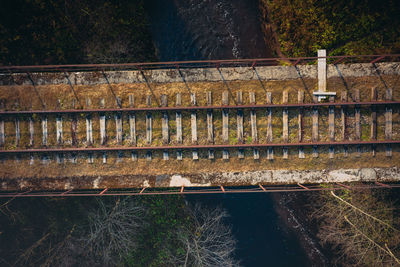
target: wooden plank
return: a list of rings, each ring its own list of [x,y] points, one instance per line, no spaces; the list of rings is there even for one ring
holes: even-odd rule
[[[223,149],[222,152],[222,158],[225,160],[229,160],[229,150],[227,149]]]
[[[163,160],[169,160],[169,154],[168,150],[164,150],[163,153]]]
[[[303,140],[303,118],[304,110],[303,108],[299,108],[298,119],[298,142],[302,142]],[[300,90],[298,92],[298,103],[300,104],[304,103],[304,91]]]
[[[149,107],[153,106],[152,105],[152,95],[147,95],[146,98],[146,105]]]
[[[122,113],[120,112],[116,112],[118,113],[115,113],[116,134],[116,139],[117,143],[121,145],[123,141],[123,126]],[[116,102],[117,106],[121,106],[122,104],[122,102],[120,98],[118,97],[116,97]]]
[[[77,162],[77,154],[73,152],[74,153],[70,153],[69,158],[69,159],[72,164],[76,164]]]
[[[116,140],[118,144],[122,144],[123,140],[123,125],[122,114],[118,112],[118,113],[115,114],[115,118],[116,132]]]
[[[319,138],[319,118],[318,110],[315,106],[312,110],[312,142],[318,142]],[[318,155],[318,150],[317,146],[313,146],[313,157],[316,158],[320,155]],[[318,97],[314,96],[313,97],[314,104],[318,102]]]
[[[334,151],[334,147],[333,146],[329,146],[329,158],[332,159],[334,158],[334,153],[335,155]]]
[[[17,147],[19,146],[21,134],[20,133],[20,122],[18,117],[16,117],[15,120],[15,146]]]
[[[5,142],[5,137],[4,122],[3,118],[0,118],[0,146],[4,146]]]
[[[303,118],[304,110],[301,106],[301,108],[299,108],[298,119],[298,141],[299,143],[303,141]],[[300,90],[298,92],[298,103],[300,104],[304,103],[304,91]],[[298,157],[303,159],[304,157],[305,159],[304,147],[299,147],[299,155]]]
[[[377,136],[377,119],[376,106],[371,105],[371,124],[370,133],[370,137],[372,140],[376,140]],[[371,101],[376,101],[377,99],[377,90],[374,86],[372,89],[371,87]]]
[[[198,154],[198,150],[197,149],[193,149],[195,150],[192,150],[192,156],[193,160],[198,160],[199,158]]]
[[[358,145],[356,147],[356,155],[355,153],[356,157],[361,157],[361,147],[362,146]]]
[[[214,137],[213,118],[213,112],[210,108],[208,111],[207,109],[207,140],[208,142],[213,144],[214,142]],[[207,95],[207,105],[210,106],[213,104],[212,93],[211,91],[208,91],[206,97]]]
[[[182,152],[181,150],[177,150],[177,160],[182,160],[183,159]]]
[[[90,113],[89,112],[86,116],[86,141],[88,145],[89,145],[93,144],[93,140],[92,125],[92,118]],[[91,106],[91,102],[90,98],[86,98],[86,108],[90,108]]]
[[[31,148],[34,144],[34,123],[33,118],[31,115],[29,118],[29,146],[31,146]],[[1,129],[1,125],[0,127]]]
[[[87,161],[89,164],[93,164],[94,162],[94,154],[91,152],[90,151],[87,155]]]
[[[56,140],[58,145],[62,144],[63,142],[63,122],[61,114],[58,114],[56,117]],[[57,102],[57,109],[61,109],[61,100],[58,99]]]
[[[197,133],[197,114],[195,110],[191,112],[191,131],[192,143],[195,144],[196,144],[198,140]],[[196,99],[196,95],[193,93],[191,93],[191,103],[193,106],[197,105]]]
[[[63,126],[62,117],[60,116],[59,115],[56,119],[56,132],[57,144],[59,144],[59,145],[63,143]]]
[[[152,159],[152,152],[151,151],[147,151],[146,154],[146,159],[147,161],[151,161]]]
[[[346,128],[346,118],[347,110],[346,106],[341,106],[341,135],[342,141],[345,141],[347,137]],[[347,102],[348,100],[347,91],[342,91],[341,94],[341,102]],[[348,155],[348,146],[346,145],[343,146],[344,157],[347,157]]]
[[[207,111],[207,139],[208,143],[214,144],[214,137],[213,118],[213,111],[214,110],[210,109],[208,110]],[[208,106],[211,106],[213,103],[212,92],[210,91],[208,91],[206,95],[206,101]],[[208,157],[210,160],[214,160],[215,156],[214,155],[214,150],[210,149],[208,151]]]
[[[168,116],[168,112],[164,111],[163,113],[162,111],[162,140],[163,144],[168,144],[169,142],[169,135],[168,120],[169,120]],[[163,95],[165,94],[161,95],[161,106],[163,107],[167,107],[168,105],[168,100],[167,95]]]
[[[77,118],[75,114],[72,114],[71,117],[71,138],[72,146],[76,146],[78,142],[77,137],[77,131],[78,123]],[[75,99],[73,100],[72,101],[72,109],[75,109],[76,103]]]
[[[319,157],[318,148],[317,146],[313,146],[312,149],[312,154],[314,158],[318,158]]]
[[[136,145],[137,140],[136,139],[136,117],[134,112],[130,112],[129,115],[130,136],[130,142],[132,145]],[[134,95],[129,95],[129,105],[132,109],[134,106]]]
[[[334,106],[329,106],[328,112],[329,114],[328,113],[329,134],[329,140],[333,142],[334,140],[335,142],[335,113]],[[329,102],[333,103],[334,101],[334,97],[329,97]]]
[[[377,117],[376,106],[371,105],[371,115],[370,136],[371,140],[376,140],[377,138]],[[371,88],[371,101],[376,101],[377,99],[377,91],[376,87],[372,87],[374,88]],[[374,145],[373,144],[371,148],[372,152],[372,156],[375,157],[376,155],[376,146]]]
[[[240,159],[244,159],[244,149],[240,149],[239,147],[238,152],[238,158]]]
[[[123,162],[124,156],[124,152],[122,151],[118,151],[117,153],[117,157],[116,162],[119,163]],[[117,106],[118,104],[119,102],[121,106],[121,104],[120,99],[117,100]]]
[[[332,142],[336,141],[335,140],[335,111],[334,106],[329,106],[328,111],[328,126],[329,140]],[[329,148],[329,158],[332,159],[334,158],[334,148],[335,147],[331,146]],[[334,97],[332,96],[329,97],[329,102],[333,103],[334,101]]]
[[[301,159],[304,159],[305,158],[304,147],[300,146],[302,147],[299,147],[299,153],[298,157]]]
[[[269,160],[273,160],[274,158],[274,151],[272,147],[268,147],[267,150],[267,159]]]
[[[208,106],[211,106],[213,103],[212,93],[211,91],[207,91],[206,96],[206,101]]]
[[[151,144],[152,142],[152,116],[151,112],[147,112],[146,115],[146,140],[147,144]],[[146,103],[149,108],[151,105],[151,95],[148,95],[146,99]]]
[[[100,144],[102,145],[106,144],[107,140],[106,129],[106,119],[105,112],[104,114],[103,112],[99,114],[100,133]],[[105,101],[103,97],[101,100],[100,98],[100,108],[104,108],[105,106]]]
[[[195,93],[191,93],[190,96],[191,100],[191,104],[192,106],[196,106],[197,104],[196,94]]]
[[[315,106],[312,110],[312,141],[314,142],[318,142],[319,138],[319,125],[318,114],[318,110]],[[313,96],[314,102],[317,103],[318,101],[316,96]]]
[[[57,153],[56,156],[56,160],[57,164],[63,164],[64,162],[64,154],[62,153]]]
[[[176,111],[176,134],[177,132],[176,139],[177,143],[180,144],[182,143],[182,116],[181,111]],[[176,96],[176,106],[181,106],[182,102],[181,101],[181,95],[179,92]]]
[[[341,133],[342,141],[345,141],[347,137],[346,130],[346,112],[347,114],[346,106],[342,106],[341,109]],[[342,91],[341,94],[341,102],[347,102],[348,98],[347,95],[347,91]]]
[[[228,143],[229,141],[229,112],[227,109],[223,109],[222,112],[222,140],[224,143]],[[229,98],[228,91],[224,91],[222,95],[222,105],[229,105]]]
[[[388,105],[385,108],[385,140],[392,140],[392,107]],[[386,92],[386,96],[385,97],[387,101],[391,101],[392,99],[392,89],[390,88],[388,88]],[[386,147],[386,155],[387,157],[391,157],[392,155],[392,147],[389,143]]]
[[[5,142],[5,134],[4,121],[3,117],[0,116],[0,146],[4,146]],[[5,108],[5,101],[6,100],[2,99],[0,101],[0,110],[4,110]]]
[[[267,133],[266,138],[268,143],[272,143],[273,141],[272,122],[272,110],[271,108],[267,108],[266,114],[267,118]],[[274,151],[272,147],[268,147],[267,150],[267,159],[269,160],[273,160],[274,158]],[[266,100],[267,104],[272,104],[272,94],[271,92],[267,92],[266,95]]]
[[[215,159],[215,153],[213,149],[209,149],[208,152],[208,159],[213,160]]]
[[[133,161],[137,161],[138,157],[138,155],[136,151],[132,151],[131,154],[131,160]]]
[[[15,161],[18,165],[20,163],[21,159],[21,155],[19,154],[15,154]]]
[[[283,142],[287,143],[289,140],[288,135],[289,137],[289,127],[288,110],[287,108],[283,108],[282,115],[283,127],[282,131],[283,130],[282,136]],[[288,92],[289,91],[285,90],[282,93],[282,102],[283,104],[287,104],[288,102]],[[288,147],[283,147],[283,159],[288,159]]]
[[[43,116],[45,117],[42,117],[42,142],[43,146],[47,146],[48,142],[46,141],[48,141],[47,124],[47,117]]]
[[[385,109],[385,140],[391,140],[392,138],[392,107],[388,105],[387,105]],[[390,88],[388,88],[386,92],[386,96],[385,97],[387,101],[391,101],[392,99],[392,89]]]
[[[252,141],[253,143],[257,143],[258,141],[257,127],[256,112],[254,109],[251,109],[250,112],[250,121],[251,129]],[[253,92],[249,92],[249,97],[251,105],[252,104],[256,104],[255,93]]]
[[[50,159],[49,155],[45,154],[42,154],[42,164],[46,165],[50,163],[51,159]]]
[[[259,149],[253,149],[253,156],[254,160],[258,160],[259,158]]]
[[[289,150],[288,147],[284,147],[282,148],[283,152],[283,159],[288,159],[288,157],[289,151],[287,150]]]
[[[386,147],[386,155],[387,157],[391,157],[392,155],[392,146],[389,144],[387,144]]]
[[[272,123],[272,110],[271,108],[267,108],[266,114],[267,116],[267,136],[266,138],[268,143],[271,143],[273,140]],[[272,104],[272,94],[271,92],[267,92],[267,104]]]
[[[21,134],[20,131],[20,121],[18,116],[16,116],[14,121],[15,131],[15,146],[18,147],[20,143]],[[17,100],[14,105],[14,110],[19,110],[19,101]]]
[[[355,138],[356,140],[360,140],[361,138],[361,118],[360,105],[355,105]],[[354,93],[354,98],[355,102],[360,102],[360,93],[359,89],[356,89]]]
[[[237,112],[237,137],[238,143],[243,143],[244,130],[243,129],[243,111],[242,109],[238,109]],[[242,105],[243,104],[242,95],[242,91],[238,91],[237,94],[237,103],[238,105]]]
[[[284,107],[282,115],[283,125],[283,132],[282,134],[283,142],[287,143],[288,141],[289,131],[288,114],[288,109]],[[287,104],[288,102],[288,92],[286,89],[282,94],[282,104]]]

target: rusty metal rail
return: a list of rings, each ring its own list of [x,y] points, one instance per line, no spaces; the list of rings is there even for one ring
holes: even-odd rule
[[[274,108],[307,108],[318,107],[341,106],[374,106],[395,105],[399,105],[400,101],[368,101],[364,102],[341,102],[305,103],[299,104],[295,103],[281,104],[263,104],[237,105],[205,106],[188,106],[184,107],[180,106],[158,107],[149,107],[127,108],[107,108],[85,109],[72,109],[40,110],[18,110],[20,111],[13,110],[9,111],[5,110],[0,110],[0,115],[11,115],[34,114],[49,114],[88,113],[121,112],[146,111],[182,111],[205,110],[218,109],[216,110],[225,109],[251,109]]]
[[[57,72],[80,71],[93,71],[116,70],[128,70],[132,69],[139,70],[151,69],[184,68],[207,68],[214,67],[218,68],[223,67],[246,67],[267,66],[275,65],[290,64],[294,66],[302,64],[314,64],[318,57],[295,57],[297,58],[269,58],[247,59],[217,60],[182,61],[160,62],[133,63],[115,64],[80,64],[58,65],[44,65],[22,66],[0,66],[0,73],[8,74],[13,73],[46,72]],[[380,55],[351,55],[335,56],[319,57],[320,58],[326,58],[330,62],[337,64],[344,61],[369,63],[374,64],[384,60],[393,61],[400,59],[400,54],[382,54]]]
[[[193,187],[161,188],[148,188],[148,187],[128,189],[120,189],[104,188],[97,190],[75,190],[71,189],[62,191],[58,190],[52,191],[35,191],[29,190],[21,192],[0,192],[0,198],[43,197],[78,197],[101,196],[130,196],[134,195],[138,196],[149,195],[174,195],[207,194],[256,193],[293,192],[310,192],[317,191],[340,190],[351,190],[374,189],[393,189],[400,188],[400,183],[386,183],[376,182],[374,183],[365,183],[349,184],[345,185],[341,184],[320,185],[316,184],[306,185],[301,184],[293,185],[277,185],[279,186],[264,185],[260,184],[256,186],[240,187],[229,187],[225,186],[213,187]]]
[[[126,146],[104,147],[81,147],[59,148],[46,148],[24,149],[0,150],[0,154],[8,154],[31,153],[41,153],[66,152],[64,153],[73,152],[94,152],[98,151],[102,152],[109,151],[140,151],[163,150],[174,150],[197,149],[221,149],[258,148],[281,147],[290,147],[323,146],[355,145],[377,145],[400,144],[400,140],[375,140],[371,141],[346,141],[324,142],[280,143],[265,143],[259,144],[255,143],[249,144],[236,144],[232,145],[228,144],[219,144],[197,145],[182,145],[146,146],[139,147],[137,146]]]

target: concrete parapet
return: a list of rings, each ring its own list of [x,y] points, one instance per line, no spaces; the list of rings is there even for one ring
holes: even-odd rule
[[[262,80],[287,80],[303,78],[317,79],[317,65],[298,65],[296,66],[261,66],[253,68],[249,67],[241,67],[213,68],[202,68],[180,69],[182,76],[179,73],[177,69],[165,69],[143,70],[143,72],[149,82],[156,83],[182,82],[182,77],[188,82],[217,81],[221,81],[221,73],[226,81],[247,80],[256,80],[259,78]],[[399,62],[375,63],[377,64],[363,63],[328,65],[327,72],[327,78],[340,77],[360,77],[365,76],[396,75],[400,75],[400,66]],[[87,85],[104,84],[108,81],[113,84],[122,83],[128,84],[133,83],[145,83],[144,77],[140,71],[105,71],[107,81],[102,72],[90,72],[72,72],[68,74],[69,79],[73,85]],[[63,84],[68,84],[68,80],[63,72],[58,73],[29,73],[36,85]],[[0,74],[0,85],[6,85],[21,84],[30,85],[31,81],[26,73],[15,73],[13,74]]]

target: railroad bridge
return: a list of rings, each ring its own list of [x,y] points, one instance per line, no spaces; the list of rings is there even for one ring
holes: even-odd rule
[[[164,192],[182,193],[199,192],[199,187],[210,187],[202,191],[215,192],[293,190],[321,190],[320,183],[331,183],[331,186],[348,187],[344,182],[362,182],[369,186],[383,187],[396,186],[400,178],[400,119],[399,115],[400,99],[400,55],[380,55],[376,56],[346,56],[196,61],[151,63],[44,66],[0,66],[0,188],[2,196],[10,196],[9,191],[26,190],[12,196],[41,195],[35,191],[55,191],[50,195],[139,194],[157,192],[150,188],[171,188]],[[81,189],[92,190],[85,193],[73,193]]]

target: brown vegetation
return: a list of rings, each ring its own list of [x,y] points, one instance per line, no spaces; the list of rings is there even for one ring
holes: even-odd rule
[[[313,196],[314,210],[312,217],[320,223],[319,232],[318,236],[323,244],[333,248],[337,257],[334,264],[341,264],[345,266],[398,266],[400,263],[400,222],[398,214],[398,204],[391,201],[390,196],[386,191],[376,190],[350,191],[344,190],[341,194],[335,193],[332,191]]]

